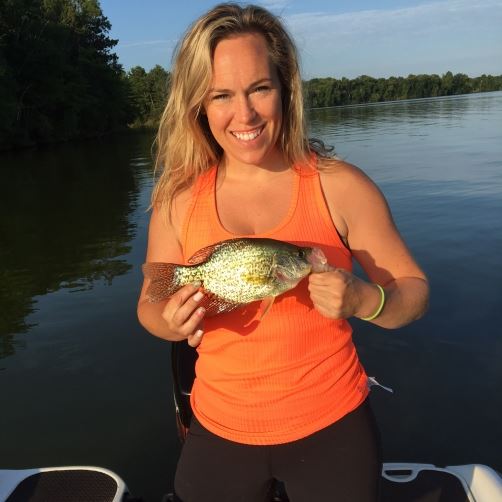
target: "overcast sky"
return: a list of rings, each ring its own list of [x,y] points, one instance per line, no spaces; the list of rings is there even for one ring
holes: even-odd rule
[[[364,74],[376,77],[405,76],[409,74],[459,72],[474,76],[483,74],[502,75],[502,0],[385,0],[377,1],[341,0],[263,0],[254,2],[280,15],[295,39],[300,52],[304,78],[332,76],[352,78]],[[111,37],[120,40],[115,50],[126,71],[137,64],[148,70],[158,64],[169,70],[173,48],[189,24],[196,18],[218,2],[203,0],[101,0],[102,11],[112,24]]]

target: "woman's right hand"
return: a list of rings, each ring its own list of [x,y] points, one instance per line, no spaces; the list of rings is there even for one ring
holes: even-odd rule
[[[202,321],[205,314],[205,309],[199,305],[204,296],[203,292],[199,290],[201,283],[193,283],[184,286],[169,298],[162,311],[161,316],[165,323],[170,334],[169,338],[174,341],[178,341],[186,339],[189,345],[196,348],[201,342],[203,336]]]
[[[202,323],[206,310],[200,305],[205,293],[199,291],[201,284],[197,283],[189,284],[182,287],[166,301],[156,303],[150,301],[147,292],[150,285],[150,278],[144,277],[137,308],[138,319],[142,326],[153,335],[168,341],[179,341],[186,340],[190,346],[195,347],[200,344],[203,336],[203,328]],[[153,208],[150,220],[148,236],[148,247],[145,262],[154,262],[180,264],[184,264],[184,257],[179,237],[180,229],[182,225],[180,216],[185,214],[191,199],[191,193],[188,189],[176,196],[173,202],[173,211],[170,218],[165,218],[157,206]]]
[[[204,296],[203,292],[199,291],[200,283],[188,284],[177,291],[164,303],[154,303],[150,302],[146,293],[149,281],[145,280],[138,306],[138,317],[140,322],[151,334],[172,342],[178,342],[185,339],[191,347],[197,347],[200,343],[204,334],[202,323],[206,311],[200,304]]]

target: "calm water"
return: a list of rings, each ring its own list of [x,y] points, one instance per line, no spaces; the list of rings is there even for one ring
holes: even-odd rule
[[[121,474],[133,492],[153,502],[170,489],[179,448],[176,433],[171,394],[169,344],[148,335],[136,322],[135,307],[145,249],[151,176],[150,136],[137,134],[98,143],[92,142],[0,156],[0,468],[79,464],[101,465]],[[480,95],[311,111],[312,134],[336,146],[337,154],[363,168],[382,188],[391,206],[397,224],[432,283],[432,300],[428,317],[404,329],[388,331],[360,322],[354,322],[356,342],[368,373],[395,390],[393,396],[377,389],[371,397],[381,426],[386,460],[447,464],[481,462],[502,470],[502,337],[502,92]]]

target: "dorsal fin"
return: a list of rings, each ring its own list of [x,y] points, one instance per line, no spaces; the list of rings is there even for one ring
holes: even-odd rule
[[[211,255],[218,249],[221,247],[237,241],[243,241],[243,239],[237,238],[233,239],[227,240],[210,245],[203,248],[199,250],[193,255],[188,259],[188,264],[193,265],[200,264],[208,260]]]
[[[213,253],[217,248],[221,246],[221,243],[217,243],[212,245],[205,247],[199,250],[187,260],[190,265],[196,265],[205,262]]]

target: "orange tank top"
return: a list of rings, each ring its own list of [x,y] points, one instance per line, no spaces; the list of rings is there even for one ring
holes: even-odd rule
[[[196,375],[191,396],[192,410],[201,424],[216,435],[240,443],[258,445],[279,444],[300,439],[330,425],[357,407],[368,395],[367,377],[360,363],[353,344],[351,327],[346,320],[330,320],[319,314],[313,307],[307,287],[308,282],[305,278],[296,288],[277,297],[271,308],[260,322],[259,315],[260,301],[234,311],[204,319],[204,337],[197,350],[199,355],[196,365]],[[308,164],[295,167],[293,196],[285,219],[274,229],[266,233],[250,236],[238,236],[227,231],[219,221],[215,199],[216,166],[198,178],[182,230],[182,245],[185,262],[199,249],[223,240],[238,237],[268,237],[300,245],[321,247],[330,264],[348,270],[352,270],[352,256],[342,242],[332,221],[323,195],[317,170]]]

